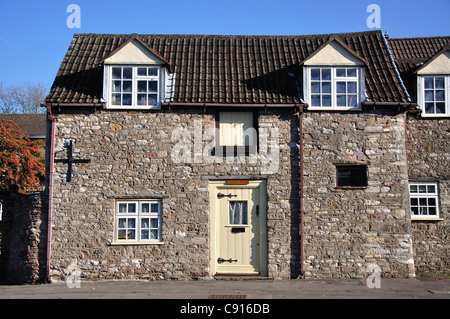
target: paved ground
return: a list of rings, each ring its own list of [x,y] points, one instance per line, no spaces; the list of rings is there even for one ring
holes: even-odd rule
[[[196,281],[125,281],[85,282],[81,281],[80,288],[68,288],[67,283],[33,285],[20,285],[14,286],[0,285],[0,299],[175,299],[182,300],[205,299],[224,299],[230,297],[237,299],[244,298],[248,300],[267,299],[393,299],[450,299],[450,279],[386,279],[380,278],[380,288],[368,288],[366,279],[358,280],[354,279],[342,280],[303,280],[275,281],[271,280],[243,281],[204,280]]]

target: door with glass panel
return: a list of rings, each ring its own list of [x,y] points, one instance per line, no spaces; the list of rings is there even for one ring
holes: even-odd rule
[[[219,188],[216,193],[217,221],[217,230],[216,273],[260,273],[260,242],[261,238],[260,233],[260,223],[259,188],[229,187],[231,188]]]

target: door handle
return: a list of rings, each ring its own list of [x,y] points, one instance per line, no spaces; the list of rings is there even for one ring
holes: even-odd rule
[[[239,260],[233,260],[232,258],[226,259],[222,259],[224,258],[219,257],[217,261],[218,263],[229,262],[229,263],[233,262],[237,262]]]

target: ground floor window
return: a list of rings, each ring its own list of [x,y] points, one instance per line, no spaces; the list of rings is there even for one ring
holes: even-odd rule
[[[437,183],[410,183],[409,187],[411,214],[411,219],[422,219],[439,218],[438,189]]]
[[[115,238],[117,242],[136,242],[161,241],[161,201],[157,200],[141,200],[137,201],[116,201],[116,221]]]

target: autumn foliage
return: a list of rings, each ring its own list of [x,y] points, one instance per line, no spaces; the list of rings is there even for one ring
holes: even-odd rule
[[[8,121],[0,120],[0,191],[8,191],[11,185],[17,185],[19,193],[25,193],[38,190],[40,185],[40,177],[44,175],[44,159],[39,149],[44,144],[40,141],[32,141],[13,121]]]

